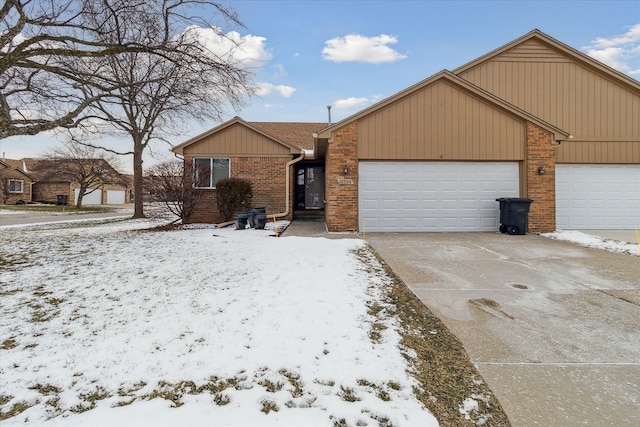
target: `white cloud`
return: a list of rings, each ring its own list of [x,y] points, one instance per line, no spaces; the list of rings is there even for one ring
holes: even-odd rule
[[[288,76],[288,74],[284,67],[284,65],[280,64],[276,64],[272,67],[276,70],[273,76],[273,78],[280,78]]]
[[[279,93],[281,97],[288,98],[293,95],[296,90],[297,89],[290,86],[282,85],[274,85],[270,83],[263,82],[257,84],[256,89],[256,95],[262,97],[268,96],[275,92]]]
[[[344,37],[338,37],[326,41],[325,46],[322,52],[324,59],[336,62],[347,62],[352,61],[378,64],[376,63],[394,62],[406,58],[406,56],[392,49],[387,45],[397,43],[397,38],[393,36],[382,34],[380,36],[368,37],[357,34],[351,34]]]
[[[249,35],[241,36],[237,31],[231,31],[223,35],[219,28],[205,28],[192,26],[185,30],[201,40],[202,43],[214,54],[223,59],[231,59],[235,62],[247,68],[260,68],[273,56],[265,47],[266,38],[258,36]]]
[[[339,100],[333,104],[334,108],[339,109],[346,109],[363,106],[371,101],[367,98],[362,98],[350,97],[350,98]]]
[[[630,27],[625,34],[608,38],[600,37],[594,40],[590,46],[585,46],[586,53],[595,59],[604,63],[617,70],[630,75],[640,75],[640,23]]]

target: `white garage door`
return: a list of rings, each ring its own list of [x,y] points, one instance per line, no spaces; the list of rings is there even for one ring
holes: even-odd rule
[[[125,190],[107,190],[107,204],[125,204]]]
[[[519,197],[519,170],[517,162],[359,162],[359,211],[360,229],[365,231],[434,232],[497,231],[499,224],[499,203],[494,200],[499,197]]]
[[[83,206],[94,205],[98,205],[102,204],[102,189],[97,189],[92,192],[83,196],[83,203],[82,201]],[[80,190],[79,188],[75,188],[75,204],[77,204],[78,199]]]
[[[615,165],[559,164],[556,168],[556,221],[558,229],[632,229],[640,226],[640,165]]]

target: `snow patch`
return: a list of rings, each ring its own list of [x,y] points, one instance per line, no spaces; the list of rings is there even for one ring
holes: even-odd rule
[[[566,230],[547,233],[540,233],[541,236],[557,240],[570,242],[587,247],[618,253],[623,253],[638,256],[640,256],[640,245],[621,241],[613,240],[587,234],[579,231],[571,230]]]

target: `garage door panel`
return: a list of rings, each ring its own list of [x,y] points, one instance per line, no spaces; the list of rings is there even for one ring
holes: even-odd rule
[[[366,230],[373,231],[494,231],[498,228],[499,204],[494,200],[499,197],[515,197],[519,196],[518,169],[518,162],[495,162],[481,163],[459,162],[360,162],[359,171],[359,200],[361,225],[366,223]]]
[[[107,190],[107,204],[125,204],[126,197],[125,190]]]
[[[89,189],[90,193],[85,193],[83,196],[83,200],[82,202],[83,206],[98,205],[102,204],[102,189]],[[79,187],[74,190],[74,204],[77,204],[79,196],[80,191]]]
[[[640,227],[640,165],[597,165],[561,164],[556,166],[556,221],[558,229],[627,229]]]

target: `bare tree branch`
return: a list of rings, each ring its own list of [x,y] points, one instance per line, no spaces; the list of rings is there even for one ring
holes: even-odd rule
[[[119,88],[122,83],[111,79],[94,68],[86,66],[91,62],[82,60],[111,57],[122,53],[135,52],[161,57],[169,61],[173,60],[175,30],[191,24],[182,12],[190,6],[211,6],[239,24],[235,15],[215,3],[196,0],[165,0],[154,2],[135,0],[6,0],[0,11],[0,139],[17,135],[31,135],[57,128],[74,128],[85,122],[84,114],[87,108],[106,94]],[[84,87],[94,88],[89,94]],[[80,68],[73,64],[84,64]]]
[[[145,186],[152,198],[166,206],[171,213],[175,215],[184,222],[187,222],[202,199],[204,193],[196,189],[191,185],[191,181],[193,174],[193,162],[184,162],[176,159],[159,163],[147,170],[145,176]]]

